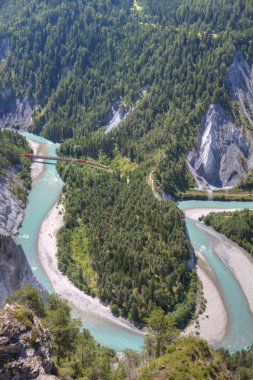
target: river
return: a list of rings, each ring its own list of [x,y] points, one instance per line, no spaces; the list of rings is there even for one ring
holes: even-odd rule
[[[253,318],[244,294],[239,284],[232,273],[215,254],[212,248],[214,238],[207,232],[202,230],[199,223],[186,218],[186,223],[192,245],[197,249],[201,250],[209,265],[216,275],[223,298],[229,317],[228,330],[226,336],[220,344],[232,351],[251,345],[253,341]],[[23,248],[30,264],[35,274],[39,280],[49,292],[53,292],[53,287],[51,283],[43,269],[38,256],[38,236],[41,224],[61,194],[63,184],[56,170],[55,164],[49,161],[48,165],[44,165],[44,171],[32,188],[29,197],[24,219],[16,240]],[[111,322],[98,316],[92,319],[82,314],[83,325],[90,330],[92,334],[99,343],[106,345],[118,351],[122,351],[126,348],[130,348],[136,351],[141,351],[143,344],[143,336]],[[225,202],[203,201],[186,201],[180,203],[179,206],[182,210],[193,208],[224,208],[228,209],[241,208],[253,208],[253,202]],[[28,139],[32,140],[41,144],[43,152],[48,155],[56,155],[57,145],[47,140],[29,133],[21,133]]]

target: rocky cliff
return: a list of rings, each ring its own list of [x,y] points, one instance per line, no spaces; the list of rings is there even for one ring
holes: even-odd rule
[[[198,139],[198,144],[196,149],[188,154],[187,159],[193,174],[200,184],[202,179],[203,186],[210,185],[217,187],[229,187],[237,185],[241,180],[245,178],[247,171],[253,167],[253,139],[251,133],[240,125],[236,125],[232,117],[228,114],[218,105],[212,104],[202,119]],[[228,81],[232,99],[236,102],[242,117],[247,119],[248,123],[253,125],[253,82],[252,71],[240,52],[235,54],[233,63],[229,69],[227,81]]]
[[[11,237],[3,236],[0,235],[0,307],[2,306],[7,296],[11,296],[13,292],[17,290],[26,284],[31,284],[39,290],[43,290],[41,286],[35,277],[29,265],[21,246],[17,246]]]
[[[35,102],[29,101],[27,97],[13,97],[0,108],[0,128],[14,128],[23,130],[27,130],[31,124],[33,120],[33,113],[36,107]]]
[[[241,52],[236,52],[233,62],[229,70],[228,79],[231,91],[231,95],[233,100],[237,102],[241,115],[245,117],[253,127],[253,65],[249,66],[242,56]]]
[[[1,42],[0,40],[0,63],[6,62],[5,61],[8,53],[9,47],[9,43],[8,38],[4,38],[4,40],[3,38]]]
[[[20,187],[22,188],[22,182],[19,180],[17,174],[19,173],[14,169],[9,169],[4,176],[0,176],[0,234],[5,236],[12,235],[16,234],[19,226],[23,218],[25,205],[21,200],[14,196],[12,189]]]
[[[52,367],[52,361],[50,357],[50,352],[51,348],[49,331],[42,324],[38,318],[28,309],[23,306],[7,304],[0,312],[0,378],[3,380],[42,379],[53,378],[45,374],[50,373]]]
[[[203,177],[210,185],[217,187],[234,186],[245,176],[248,169],[248,161],[252,154],[251,139],[246,137],[243,133],[241,128],[235,125],[229,115],[226,114],[222,108],[216,105],[212,104],[203,118],[201,124],[197,149],[195,152],[191,152],[188,156],[188,160],[199,176]]]

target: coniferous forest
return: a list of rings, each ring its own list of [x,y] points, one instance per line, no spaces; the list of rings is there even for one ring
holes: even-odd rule
[[[152,338],[145,348],[154,361],[137,372],[139,379],[155,379],[158,370],[165,372],[174,362],[177,372],[174,378],[186,379],[184,363],[189,363],[189,378],[250,379],[252,375],[251,363],[252,350],[232,355],[222,349],[220,355],[212,352],[206,343],[194,340],[177,342],[178,330],[184,328],[196,312],[197,297],[201,291],[195,270],[191,267],[192,251],[187,233],[183,214],[174,202],[166,199],[178,199],[182,193],[195,185],[186,162],[186,155],[197,143],[201,120],[211,104],[218,104],[244,130],[253,128],[235,106],[227,76],[236,52],[240,52],[250,66],[253,61],[253,0],[7,0],[0,0],[0,118],[12,111],[17,98],[21,105],[21,113],[29,106],[32,110],[30,131],[59,143],[58,155],[94,160],[108,166],[111,172],[60,162],[57,167],[63,181],[64,225],[58,234],[58,260],[60,269],[78,288],[108,304],[115,315],[128,318],[139,326],[150,326]],[[16,302],[27,305],[51,328],[53,353],[64,369],[58,364],[59,373],[74,378],[109,379],[131,378],[125,366],[113,367],[116,354],[96,344],[87,331],[78,334],[79,322],[71,320],[69,307],[55,296],[49,296],[46,305],[39,295],[29,288],[16,295]],[[20,158],[19,152],[30,149],[23,138],[16,134],[0,131],[0,175],[5,175],[11,166],[17,166],[27,189],[31,184],[28,161]],[[251,214],[244,212],[227,216],[227,222],[211,215],[204,220],[252,252],[251,231]],[[72,339],[64,352],[64,345],[57,340],[66,326],[59,332],[56,326],[62,312]],[[104,133],[116,111],[128,114],[114,130]],[[240,186],[251,191],[252,180],[250,175]],[[28,303],[32,300],[41,307],[44,314],[40,317],[37,307]],[[22,129],[22,125],[13,124],[9,128]]]

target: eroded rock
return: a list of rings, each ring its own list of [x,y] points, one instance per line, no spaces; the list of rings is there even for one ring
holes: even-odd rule
[[[18,179],[17,174],[18,172],[14,170],[10,170],[5,173],[5,176],[0,176],[0,234],[7,236],[12,235],[16,235],[19,226],[22,221],[24,215],[24,211],[25,205],[21,200],[14,196],[11,190],[14,187],[23,187],[22,182]]]
[[[248,169],[248,161],[251,154],[251,140],[244,135],[242,129],[234,124],[232,120],[220,106],[212,104],[203,118],[201,123],[201,127],[199,135],[198,144],[196,151],[192,152],[188,155],[188,159],[191,165],[199,176],[203,177],[210,185],[217,187],[235,186],[238,182],[244,178]]]
[[[52,366],[52,361],[50,355],[51,348],[49,331],[31,311],[23,306],[7,304],[0,312],[0,378],[3,380],[15,379],[13,380],[47,378],[46,374],[50,373]]]
[[[15,97],[8,101],[4,103],[4,106],[0,110],[0,128],[14,128],[22,130],[27,130],[32,123],[33,119],[33,114],[36,107],[36,103],[32,101],[29,101],[27,97]]]
[[[195,150],[188,154],[187,159],[192,173],[199,188],[208,188],[210,185],[214,187],[232,187],[238,185],[242,179],[246,177],[248,170],[253,167],[253,140],[251,132],[241,125],[237,125],[232,118],[219,105],[211,104],[205,115],[202,119],[198,139],[198,144]],[[238,108],[242,119],[246,119],[249,124],[253,125],[253,70],[245,60],[240,52],[237,52],[228,73],[227,82],[229,86],[231,96]]]
[[[249,122],[253,127],[253,65],[250,66],[244,59],[241,52],[237,52],[234,57],[233,63],[229,70],[228,78],[231,89],[231,95],[233,99],[238,104],[241,115],[245,116]]]
[[[44,290],[35,277],[29,265],[25,255],[21,247],[16,245],[16,244],[10,236],[8,237],[0,235],[0,306],[2,306],[6,298],[12,295],[12,293],[20,288],[26,284],[30,284],[42,291],[45,292]],[[0,340],[1,343],[1,337]]]

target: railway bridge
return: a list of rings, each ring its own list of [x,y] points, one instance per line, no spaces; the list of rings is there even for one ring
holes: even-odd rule
[[[21,153],[21,156],[24,157],[31,159],[37,159],[59,161],[64,161],[76,163],[86,164],[92,166],[98,167],[106,171],[111,172],[112,172],[110,168],[109,170],[109,167],[95,162],[83,159],[72,158],[68,157],[52,156],[43,155],[26,153]]]

